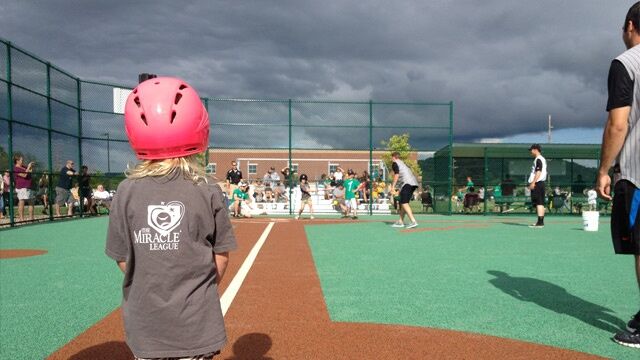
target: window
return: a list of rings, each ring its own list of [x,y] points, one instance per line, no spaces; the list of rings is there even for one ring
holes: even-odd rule
[[[216,163],[208,163],[206,167],[205,168],[205,172],[208,174],[216,174]]]
[[[291,164],[291,169],[292,173],[297,173],[298,171],[298,164]]]
[[[257,174],[257,164],[253,163],[248,163],[248,173],[249,175],[253,175]]]
[[[339,164],[335,164],[329,163],[329,174],[330,174],[336,171],[339,166]]]

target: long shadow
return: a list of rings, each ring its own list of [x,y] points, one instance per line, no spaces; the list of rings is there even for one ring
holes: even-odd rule
[[[523,227],[527,227],[530,225],[526,224],[511,222],[502,222],[502,224],[506,225],[515,226]]]
[[[233,345],[233,357],[227,357],[226,360],[274,360],[270,357],[266,356],[267,352],[272,348],[272,340],[267,334],[259,333],[250,333],[242,336],[235,341]]]
[[[84,349],[68,358],[71,360],[129,360],[135,358],[126,343],[118,341],[110,341]]]
[[[571,294],[564,288],[549,282],[537,279],[525,277],[513,277],[506,273],[501,271],[490,270],[486,273],[496,277],[488,281],[493,285],[505,293],[521,301],[532,302],[540,306],[560,314],[566,314],[594,327],[604,330],[611,333],[617,332],[624,328],[625,324],[622,320],[611,314],[612,310],[593,303]]]

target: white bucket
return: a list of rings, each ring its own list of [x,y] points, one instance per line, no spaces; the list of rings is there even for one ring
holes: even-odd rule
[[[583,211],[582,215],[583,221],[583,227],[585,231],[598,231],[599,219],[599,212],[597,211]]]

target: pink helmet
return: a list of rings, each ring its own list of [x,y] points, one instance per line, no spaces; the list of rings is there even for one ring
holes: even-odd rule
[[[128,97],[125,106],[125,129],[131,146],[139,159],[161,159],[181,157],[202,152],[207,148],[209,136],[209,119],[208,114],[197,93],[194,89],[181,79],[168,77],[159,77],[150,79],[139,84]]]

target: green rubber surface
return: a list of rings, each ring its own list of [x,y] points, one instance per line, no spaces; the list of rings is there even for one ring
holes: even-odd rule
[[[0,260],[0,359],[42,359],[68,342],[104,317],[120,305],[122,276],[114,261],[104,255],[104,250],[108,217],[75,221],[66,221],[40,225],[24,226],[15,229],[0,231],[0,249],[34,249],[47,250],[47,254],[30,257]]]
[[[416,232],[407,232],[391,227],[391,220],[333,225],[310,225],[305,228],[331,319],[337,321],[411,325],[465,331],[521,340],[580,351],[617,359],[639,359],[640,350],[619,346],[610,339],[638,310],[638,293],[632,256],[614,255],[610,238],[609,218],[601,219],[599,232],[587,232],[582,229],[582,219],[577,217],[546,217],[544,229],[531,229],[526,226],[536,220],[532,217],[427,216],[418,218],[419,226]]]

